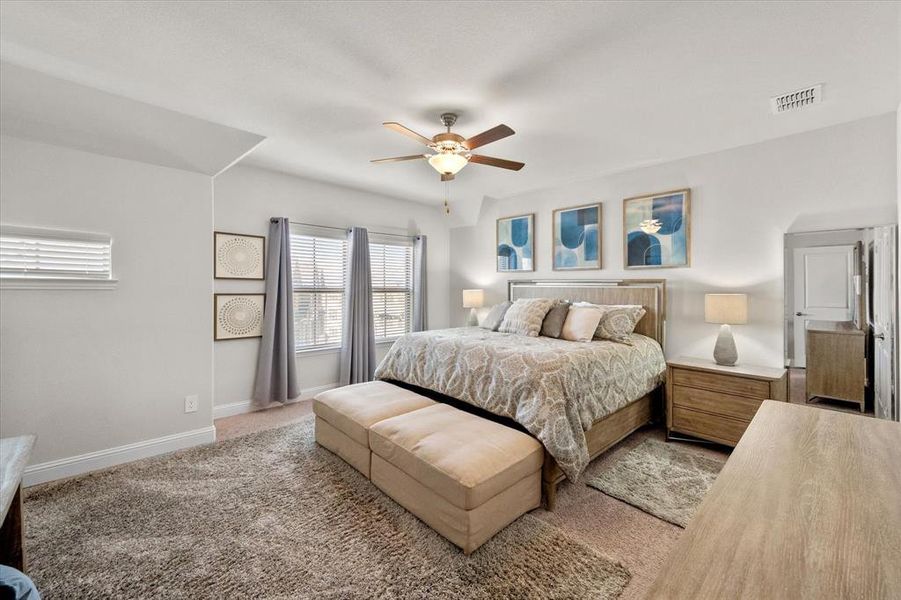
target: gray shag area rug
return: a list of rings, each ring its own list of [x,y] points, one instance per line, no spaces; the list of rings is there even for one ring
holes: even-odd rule
[[[340,459],[315,444],[312,417],[298,424],[134,463],[66,481],[28,489],[26,502],[29,572],[46,600],[85,598],[217,598],[425,598],[480,599],[509,598],[617,598],[631,578],[627,570],[536,517],[525,515],[468,557],[397,504]]]
[[[647,439],[618,456],[609,468],[585,483],[590,486],[666,521],[684,528],[692,517],[725,463],[725,458],[712,457],[693,447],[651,439]]]

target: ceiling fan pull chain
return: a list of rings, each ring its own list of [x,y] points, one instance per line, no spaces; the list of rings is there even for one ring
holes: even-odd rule
[[[444,207],[446,216],[450,216],[449,199],[449,192],[450,182],[446,180],[445,185],[445,194]]]

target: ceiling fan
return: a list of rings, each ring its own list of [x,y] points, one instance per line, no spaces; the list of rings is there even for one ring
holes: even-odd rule
[[[451,132],[451,127],[456,123],[457,115],[453,113],[442,113],[441,122],[448,130],[444,133],[440,133],[430,138],[425,137],[396,122],[383,122],[384,126],[409,137],[427,146],[436,153],[432,154],[421,154],[372,160],[371,163],[381,163],[425,159],[441,176],[441,181],[452,181],[456,174],[469,162],[517,171],[523,167],[524,163],[470,153],[473,150],[516,133],[510,127],[502,124],[467,139],[458,134]]]

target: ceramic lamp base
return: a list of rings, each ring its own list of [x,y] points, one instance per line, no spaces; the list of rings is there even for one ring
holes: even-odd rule
[[[717,364],[725,366],[734,366],[737,362],[738,356],[731,328],[728,324],[723,324],[720,329],[714,350],[714,359]]]
[[[471,308],[467,323],[468,326],[478,326],[479,324],[478,316],[475,308]]]

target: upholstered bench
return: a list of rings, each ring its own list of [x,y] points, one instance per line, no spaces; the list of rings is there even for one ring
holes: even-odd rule
[[[435,404],[432,400],[401,387],[381,381],[374,381],[341,387],[318,394],[313,401],[313,411],[315,415],[315,439],[322,446],[336,454],[367,477],[370,477],[370,456],[368,429],[374,423]]]
[[[541,471],[543,460],[543,448],[539,442],[527,434],[443,404],[436,404],[377,422],[369,428],[369,445],[372,451],[370,478],[376,486],[468,554],[472,552],[519,516],[539,506],[541,498]]]

